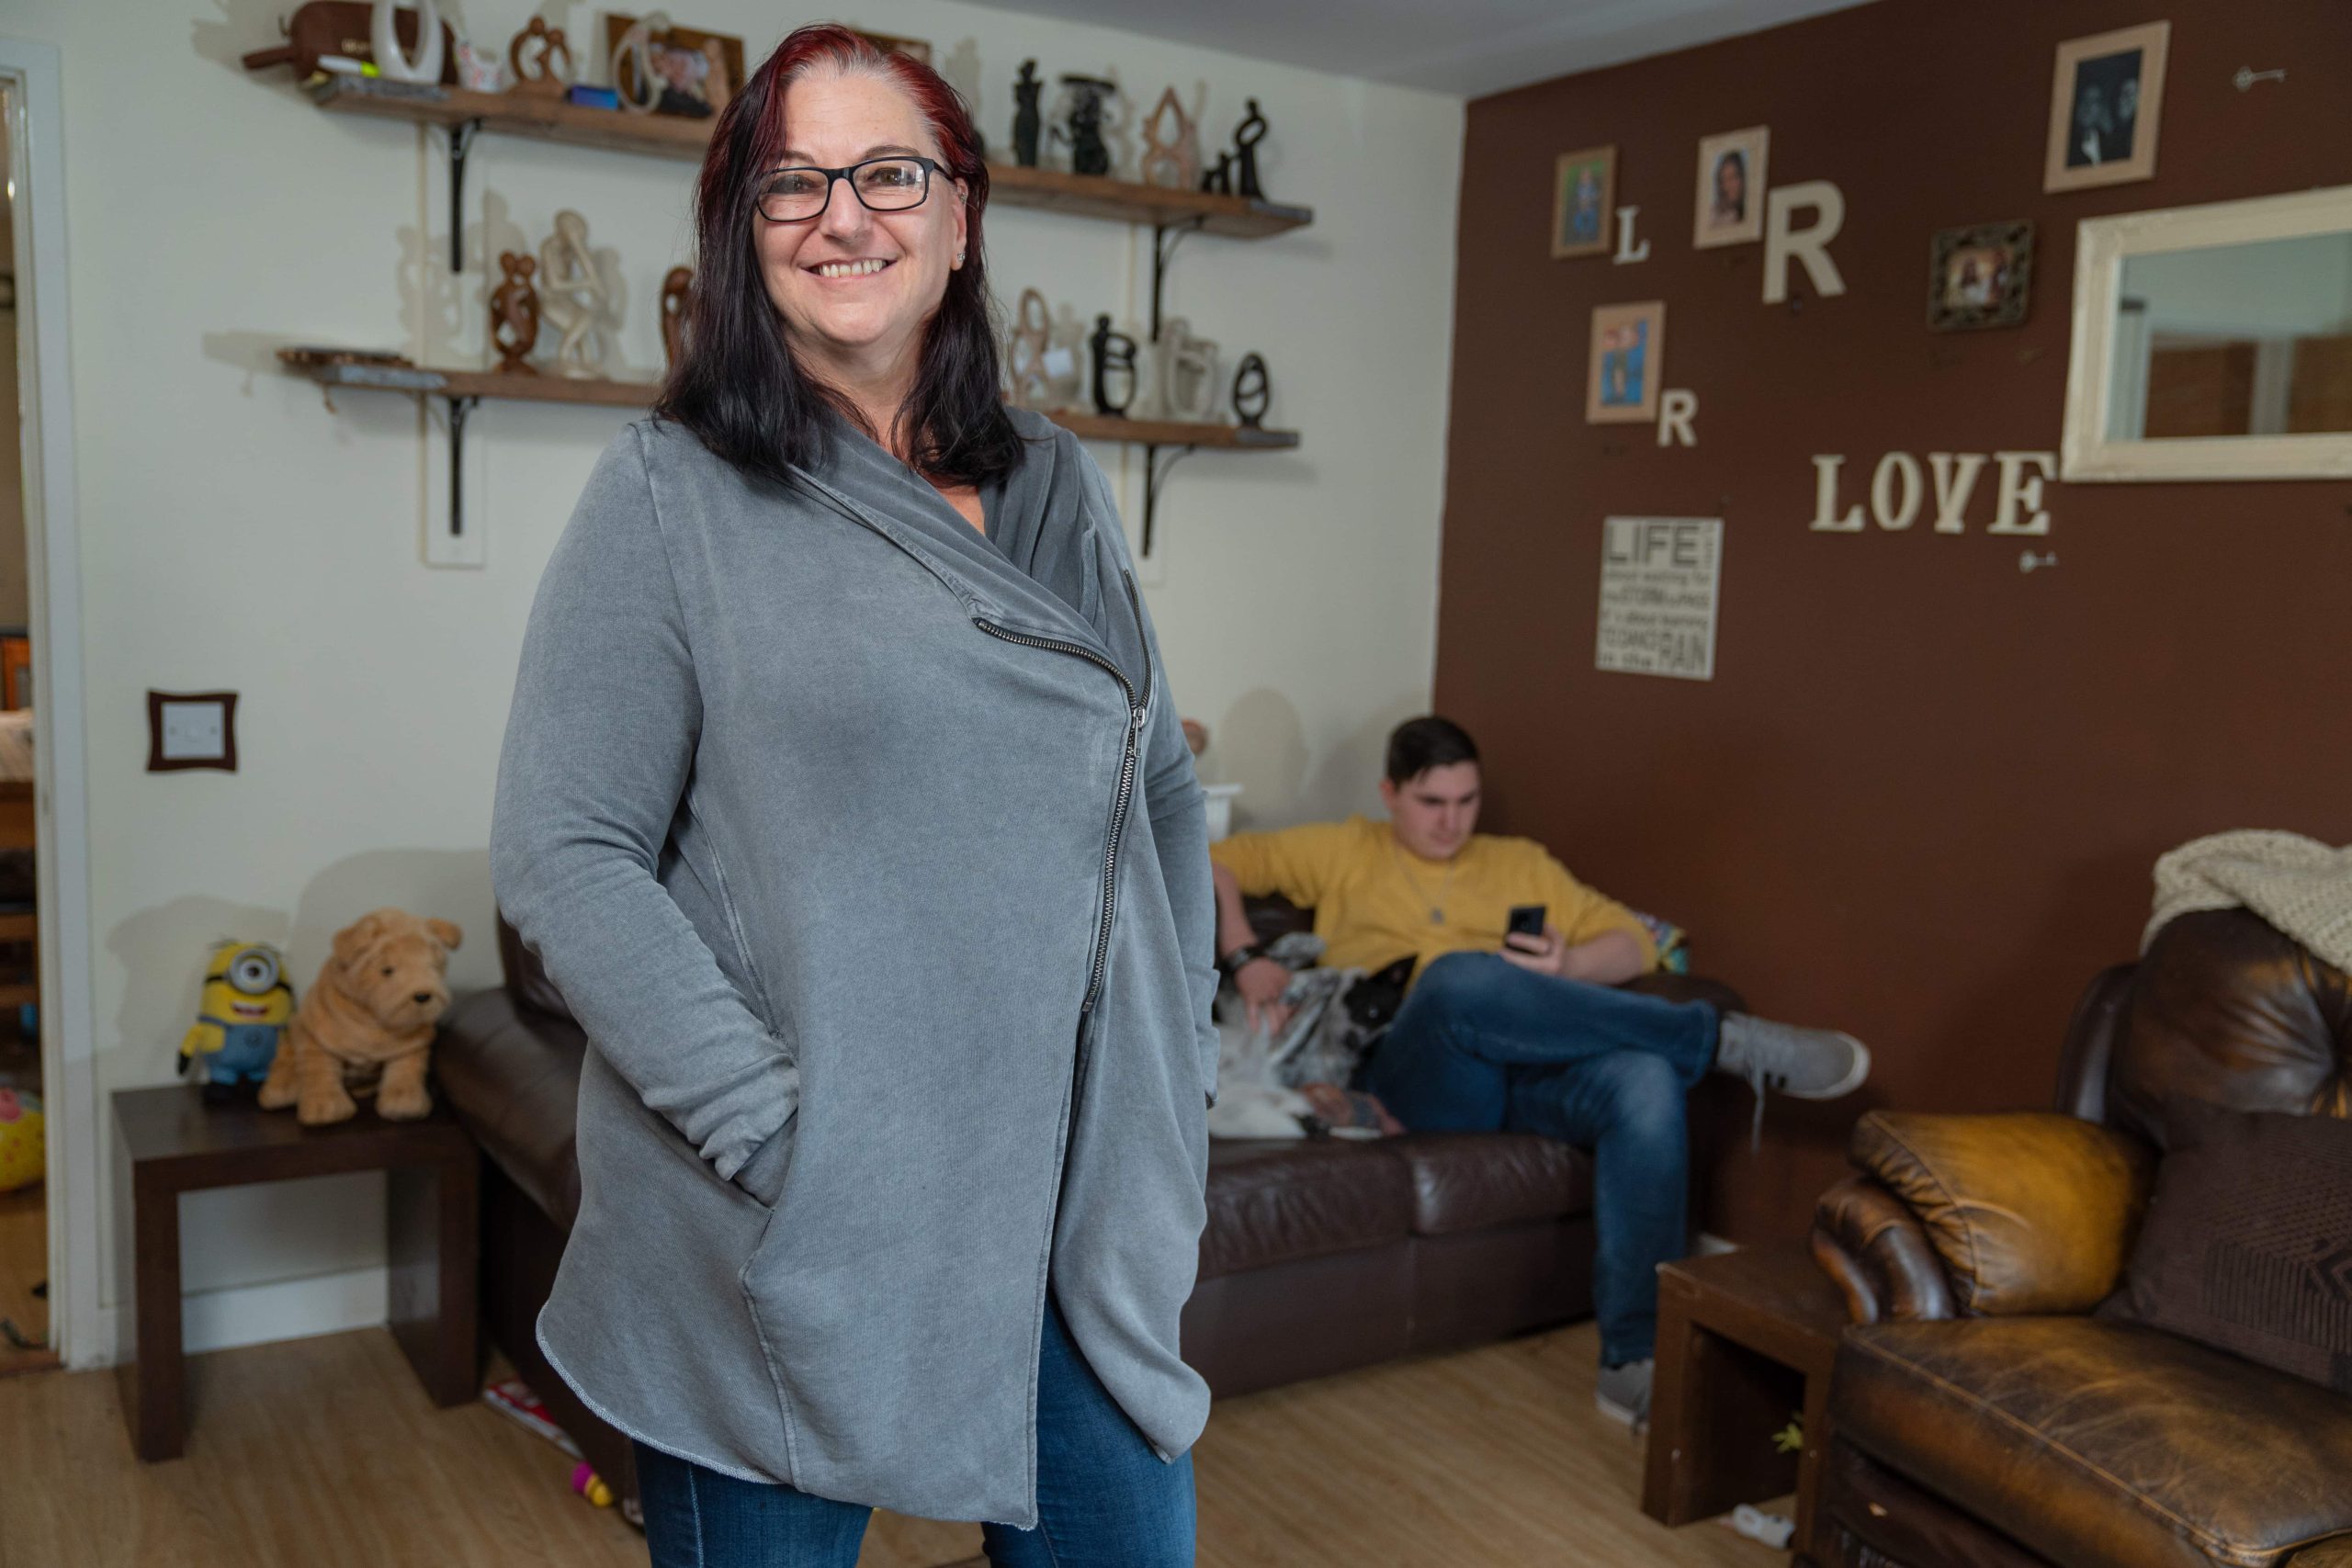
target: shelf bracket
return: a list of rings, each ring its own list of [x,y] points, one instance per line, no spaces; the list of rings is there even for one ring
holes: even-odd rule
[[[464,187],[466,162],[473,141],[481,126],[481,118],[475,118],[454,122],[449,129],[449,170],[451,235],[450,270],[455,274],[462,271],[462,237],[464,210]]]
[[[1162,304],[1165,276],[1177,245],[1187,234],[1202,231],[1207,220],[1205,213],[1171,223],[1156,224],[1153,229],[1153,264],[1149,340],[1156,344],[1159,335],[1162,321]]]
[[[468,417],[481,402],[478,394],[448,397],[450,492],[449,497],[449,536],[461,538],[463,532],[463,471],[462,461],[464,431]]]
[[[1164,464],[1159,459],[1163,447],[1156,444],[1147,444],[1144,448],[1146,460],[1145,491],[1141,555],[1148,559],[1154,548],[1158,501],[1168,472],[1177,461],[1197,450],[1197,446],[1186,445],[1167,448],[1169,455]]]

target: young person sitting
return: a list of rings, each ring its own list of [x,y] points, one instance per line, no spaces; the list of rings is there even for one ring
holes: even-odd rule
[[[1460,727],[1434,716],[1409,720],[1390,735],[1381,794],[1390,820],[1365,818],[1230,835],[1209,847],[1217,897],[1219,967],[1234,983],[1253,1020],[1279,1029],[1290,972],[1257,947],[1242,899],[1275,892],[1313,911],[1326,964],[1378,970],[1410,953],[1417,958],[1403,1005],[1347,1089],[1369,1092],[1406,1130],[1531,1131],[1586,1148],[1594,1156],[1595,1303],[1602,1339],[1598,1403],[1612,1417],[1633,1424],[1646,1419],[1656,1324],[1656,1268],[1686,1251],[1688,1163],[1685,1094],[1709,1070],[1800,1098],[1824,1100],[1849,1094],[1868,1077],[1870,1053],[1851,1036],[1615,988],[1656,966],[1655,941],[1630,909],[1579,883],[1535,840],[1476,833],[1481,778],[1476,747]],[[1542,904],[1547,912],[1541,937],[1505,933],[1511,907]]]

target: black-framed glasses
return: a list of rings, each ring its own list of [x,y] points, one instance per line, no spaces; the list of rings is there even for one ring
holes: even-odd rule
[[[943,165],[922,155],[892,155],[868,159],[844,167],[791,166],[774,171],[760,187],[757,203],[762,217],[771,222],[805,222],[820,217],[829,203],[834,180],[846,179],[858,200],[869,210],[879,212],[904,211],[920,206],[926,200],[931,175]]]

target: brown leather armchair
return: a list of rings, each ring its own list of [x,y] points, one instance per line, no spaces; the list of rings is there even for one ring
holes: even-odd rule
[[[1824,1195],[1812,1238],[1815,1256],[1846,1292],[1853,1320],[1833,1373],[1827,1466],[1811,1560],[1819,1568],[2352,1568],[2352,1398],[2162,1331],[2088,1315],[2120,1282],[2174,1108],[2199,1100],[2245,1111],[2352,1115],[2352,981],[2248,912],[2186,914],[2166,924],[2141,963],[2100,974],[2077,1007],[2060,1070],[2056,1113],[1973,1116],[1871,1114],[1857,1127],[1852,1157],[1861,1172]]]

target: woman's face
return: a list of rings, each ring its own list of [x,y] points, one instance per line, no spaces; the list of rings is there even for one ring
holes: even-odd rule
[[[1744,208],[1744,171],[1737,158],[1727,156],[1717,163],[1716,180],[1719,203],[1724,208],[1736,212]]]
[[[754,214],[757,253],[766,290],[794,351],[820,358],[865,356],[876,351],[894,356],[917,340],[944,297],[949,273],[960,265],[967,231],[964,186],[935,170],[922,205],[897,212],[868,211],[842,179],[832,182],[825,209],[812,220],[775,224]],[[785,95],[785,148],[776,164],[842,167],[874,156],[912,152],[938,160],[943,153],[911,99],[891,81],[820,68],[790,84]]]

